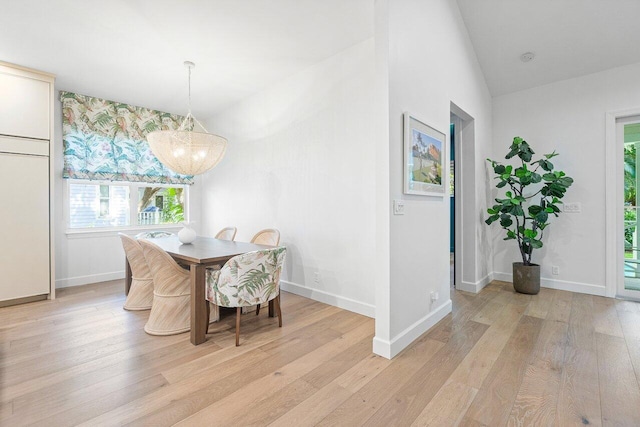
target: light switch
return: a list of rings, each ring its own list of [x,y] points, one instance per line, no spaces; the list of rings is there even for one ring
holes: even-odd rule
[[[395,199],[393,203],[393,211],[394,215],[404,215],[405,209],[404,202],[403,200],[399,200]]]

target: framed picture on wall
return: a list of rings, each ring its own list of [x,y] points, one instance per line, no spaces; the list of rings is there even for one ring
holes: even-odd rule
[[[433,196],[445,196],[445,158],[446,154],[445,143],[445,134],[423,123],[408,113],[404,113],[404,193],[409,194]]]

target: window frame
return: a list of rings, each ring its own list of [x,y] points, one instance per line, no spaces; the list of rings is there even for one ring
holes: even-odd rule
[[[101,180],[91,180],[64,178],[65,184],[63,187],[64,210],[63,215],[65,223],[66,236],[73,237],[113,236],[120,232],[125,232],[129,233],[138,231],[153,230],[178,230],[183,227],[180,223],[170,224],[149,224],[139,225],[137,219],[137,206],[139,195],[139,188],[152,186],[153,187],[175,188],[180,187],[184,188],[184,213],[185,221],[188,221],[190,216],[190,184],[166,184],[142,182],[117,181]],[[70,228],[70,184],[116,185],[129,187],[129,221],[131,225],[125,226],[116,226],[96,227],[74,228]]]

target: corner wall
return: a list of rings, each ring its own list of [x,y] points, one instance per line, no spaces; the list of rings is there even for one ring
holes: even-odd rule
[[[259,229],[276,228],[281,231],[281,244],[288,247],[282,289],[373,317],[374,313],[374,294],[376,237],[374,208],[376,185],[373,119],[374,51],[372,38],[343,51],[239,103],[207,121],[207,130],[228,137],[229,143],[225,158],[218,166],[203,176],[202,195],[202,228],[205,235],[213,235],[224,226],[237,226],[237,241],[248,241]]]
[[[541,265],[542,286],[604,296],[606,290],[605,239],[606,210],[605,201],[605,113],[640,107],[640,64],[634,64],[498,97],[493,100],[494,122],[494,134],[493,157],[502,160],[514,136],[520,136],[529,142],[537,155],[555,150],[561,155],[551,160],[556,167],[574,178],[574,184],[567,192],[564,202],[581,202],[582,213],[564,213],[553,219],[543,239],[544,248],[534,253],[533,261]],[[493,231],[494,263],[495,279],[511,281],[511,263],[518,260],[512,242],[503,242],[497,226]],[[553,265],[559,267],[560,274],[555,276],[550,273]]]
[[[489,279],[490,257],[483,248],[480,212],[486,208],[487,179],[482,160],[491,152],[491,98],[455,0],[378,0],[376,4],[376,14],[386,14],[388,45],[388,55],[389,119],[389,196],[386,209],[391,210],[393,199],[405,200],[405,216],[390,216],[390,283],[379,285],[390,290],[390,311],[376,318],[376,322],[385,322],[389,328],[375,326],[374,352],[391,358],[452,310],[449,295],[449,206],[448,191],[444,197],[428,197],[403,194],[403,138],[402,115],[406,110],[423,122],[448,135],[452,102],[473,118],[472,138],[465,141],[473,147],[462,145],[462,150],[473,150],[471,161],[465,168],[475,186],[463,190],[471,193],[471,205],[462,207],[473,218],[463,236],[466,258],[463,262],[463,276],[466,282],[481,284]],[[383,50],[387,48],[378,36],[385,33],[384,20],[376,16],[376,46]],[[429,299],[431,291],[440,293],[440,299],[433,303]],[[445,187],[450,179],[447,172]]]

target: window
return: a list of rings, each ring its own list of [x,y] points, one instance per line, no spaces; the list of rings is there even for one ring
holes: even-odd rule
[[[69,180],[68,186],[69,214],[69,228],[76,229],[158,225],[175,224],[185,220],[185,202],[188,195],[188,185],[170,185],[139,183],[109,182],[89,182],[82,180]]]
[[[61,91],[60,98],[63,115],[62,129],[64,149],[63,178],[67,179],[66,190],[69,228],[74,230],[104,228],[147,226],[174,224],[184,220],[188,196],[188,185],[193,183],[193,176],[178,174],[166,168],[152,153],[146,140],[146,134],[161,129],[177,130],[185,118],[163,112],[69,92]]]

